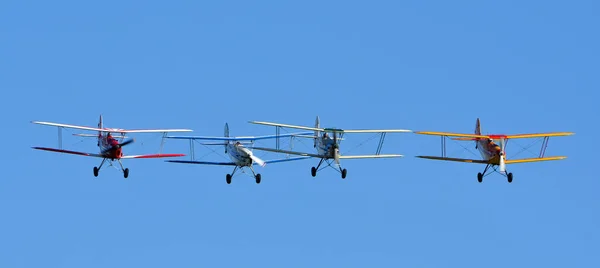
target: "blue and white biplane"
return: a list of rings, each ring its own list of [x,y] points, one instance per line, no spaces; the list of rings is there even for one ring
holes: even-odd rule
[[[257,184],[261,183],[261,174],[255,172],[253,166],[258,164],[262,167],[269,163],[276,163],[306,159],[309,156],[294,157],[269,160],[264,160],[256,156],[251,149],[254,142],[258,140],[277,139],[277,144],[279,144],[279,138],[289,137],[292,138],[296,136],[309,134],[312,132],[304,133],[293,133],[278,135],[254,136],[230,137],[228,124],[226,122],[224,130],[224,137],[192,136],[167,136],[164,138],[175,139],[182,139],[190,141],[190,153],[192,160],[169,160],[165,162],[191,164],[214,165],[234,166],[232,173],[226,175],[226,183],[230,184],[234,175],[239,171],[245,173],[243,168],[248,168],[251,172]],[[212,143],[201,143],[201,145],[211,145],[224,146],[225,152],[232,161],[224,162],[198,161],[194,159],[194,141],[198,140],[205,141],[217,141]]]

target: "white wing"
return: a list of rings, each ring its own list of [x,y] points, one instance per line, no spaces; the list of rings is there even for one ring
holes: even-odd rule
[[[114,128],[102,128],[82,126],[73,125],[49,122],[37,121],[32,121],[31,123],[51,126],[68,128],[84,130],[93,131],[105,131],[109,132],[128,133],[154,133],[175,132],[191,132],[191,129],[138,129],[130,130]]]

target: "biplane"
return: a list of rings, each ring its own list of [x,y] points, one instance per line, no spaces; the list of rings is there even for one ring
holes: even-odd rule
[[[233,177],[238,170],[245,174],[244,168],[247,168],[251,171],[257,185],[261,182],[261,174],[255,172],[253,166],[258,165],[262,167],[269,163],[276,163],[306,159],[307,157],[297,157],[280,159],[264,160],[256,156],[251,149],[254,142],[258,140],[275,139],[279,142],[279,138],[296,136],[306,134],[306,133],[258,136],[230,137],[228,124],[226,122],[224,129],[224,137],[193,136],[167,136],[164,138],[175,139],[180,139],[189,140],[190,144],[190,150],[191,160],[167,160],[166,162],[176,163],[193,164],[212,165],[233,166],[234,168],[231,174],[226,174],[226,180],[227,184],[231,183]],[[224,151],[232,161],[222,162],[200,161],[194,160],[195,155],[194,150],[194,141],[198,140],[203,141],[215,141],[200,143],[202,145],[209,146],[213,145],[220,146],[224,146]]]
[[[396,154],[381,154],[382,147],[387,133],[405,133],[413,131],[401,129],[368,129],[346,130],[334,128],[320,128],[320,118],[317,115],[314,127],[301,126],[258,121],[250,121],[249,123],[276,127],[276,133],[279,134],[282,128],[289,128],[313,131],[312,135],[304,136],[298,136],[313,139],[313,146],[316,150],[316,153],[309,153],[290,150],[285,150],[278,148],[272,148],[254,147],[255,150],[261,150],[294,155],[307,156],[320,159],[318,165],[311,168],[311,175],[315,177],[317,172],[325,168],[330,167],[341,173],[342,179],[346,178],[347,170],[341,166],[340,160],[345,159],[387,158],[402,157],[404,155]],[[369,155],[342,155],[340,152],[340,143],[343,139],[344,134],[350,133],[380,133],[380,139],[375,154]],[[322,163],[327,165],[321,168]]]
[[[114,161],[118,162],[125,179],[129,174],[129,169],[124,167],[120,159],[140,159],[155,158],[176,157],[185,156],[185,154],[163,154],[162,151],[163,144],[161,144],[160,154],[134,155],[123,155],[123,147],[134,142],[134,139],[123,140],[126,138],[125,134],[130,133],[163,133],[163,137],[169,132],[190,132],[190,129],[139,129],[131,130],[115,128],[104,128],[101,114],[97,127],[78,126],[66,124],[37,121],[32,121],[31,123],[43,125],[53,126],[58,128],[59,144],[59,148],[37,147],[32,147],[33,149],[84,156],[102,158],[101,164],[97,167],[93,167],[93,173],[96,178],[100,170],[107,161],[111,167]],[[97,145],[100,149],[100,153],[90,153],[74,151],[62,149],[62,128],[66,128],[90,131],[97,131],[97,134],[72,134],[81,137],[93,137],[97,138]]]
[[[566,136],[575,134],[571,132],[558,132],[510,135],[500,134],[482,134],[480,121],[477,117],[474,134],[468,134],[441,132],[421,131],[415,131],[416,134],[432,135],[441,136],[442,152],[442,156],[416,156],[420,158],[439,160],[472,163],[485,164],[486,166],[483,173],[477,173],[477,180],[481,183],[484,177],[494,172],[496,172],[506,177],[510,184],[513,179],[513,174],[507,171],[506,165],[510,164],[536,162],[556,160],[561,160],[566,158],[566,156],[554,156],[546,157],[545,153],[548,143],[549,137]],[[522,139],[525,138],[542,138],[542,144],[538,157],[533,158],[511,159],[506,159],[506,147],[509,140],[514,139]],[[474,141],[475,147],[481,155],[481,159],[469,159],[446,157],[446,137],[455,137],[451,140],[466,141]]]

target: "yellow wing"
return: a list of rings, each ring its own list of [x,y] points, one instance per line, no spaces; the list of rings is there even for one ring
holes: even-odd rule
[[[505,163],[508,164],[522,163],[537,162],[545,161],[558,160],[562,160],[568,158],[565,156],[555,156],[553,157],[533,158],[518,159],[506,160]]]
[[[470,163],[487,164],[490,162],[486,160],[484,160],[466,159],[458,158],[440,157],[434,156],[416,156],[416,157],[428,159],[439,160],[448,161],[463,162]]]
[[[549,133],[543,133],[525,134],[507,135],[506,138],[508,139],[527,138],[549,137],[565,136],[569,136],[574,134],[576,133],[570,132],[551,132]]]
[[[486,135],[468,134],[457,133],[443,132],[442,132],[422,131],[417,131],[413,133],[427,135],[447,136],[455,137],[472,138],[476,138],[485,139],[490,137]]]

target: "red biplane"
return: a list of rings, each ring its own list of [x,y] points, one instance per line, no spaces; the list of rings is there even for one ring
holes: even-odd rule
[[[85,156],[102,158],[103,159],[99,167],[94,167],[93,171],[96,178],[100,170],[108,159],[110,167],[113,161],[118,162],[125,179],[129,174],[129,168],[124,168],[121,159],[160,158],[185,156],[185,154],[166,154],[128,155],[123,155],[122,147],[133,142],[135,139],[124,140],[127,133],[163,133],[163,138],[169,132],[190,132],[190,129],[143,129],[131,130],[112,128],[104,128],[102,120],[102,116],[100,116],[99,122],[97,128],[48,122],[32,121],[32,123],[58,127],[59,131],[59,148],[35,147],[31,147],[34,149]],[[89,153],[66,150],[62,149],[62,128],[68,128],[91,131],[98,131],[97,135],[91,134],[75,134],[73,135],[84,137],[97,137],[97,145],[100,149],[100,153]],[[162,143],[161,150],[162,152]]]

